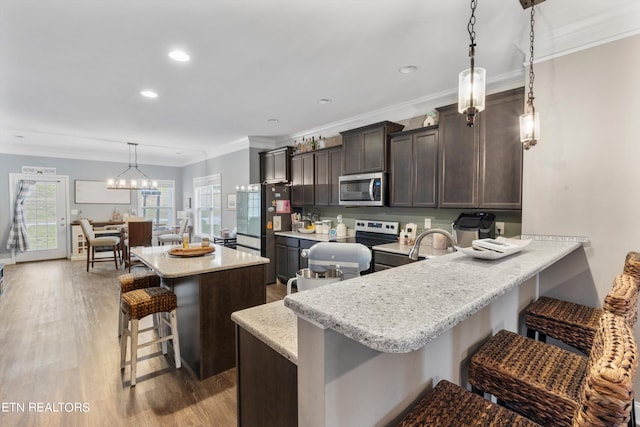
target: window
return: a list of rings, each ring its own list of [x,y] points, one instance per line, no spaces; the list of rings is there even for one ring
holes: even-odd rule
[[[201,237],[211,237],[220,235],[221,221],[221,208],[222,204],[221,189],[221,181],[220,174],[213,175],[194,179],[195,211],[195,234]]]
[[[139,215],[148,220],[152,220],[155,227],[172,227],[174,224],[174,192],[175,183],[170,179],[165,181],[158,181],[158,188],[153,190],[140,190],[138,196],[138,201]]]

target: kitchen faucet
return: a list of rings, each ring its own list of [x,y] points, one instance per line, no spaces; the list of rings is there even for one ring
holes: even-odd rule
[[[430,229],[423,232],[417,237],[415,242],[408,255],[410,259],[414,260],[418,260],[419,254],[420,245],[423,238],[431,234],[440,233],[447,237],[452,244],[454,252],[457,244],[455,237],[453,236],[447,231],[443,229]]]

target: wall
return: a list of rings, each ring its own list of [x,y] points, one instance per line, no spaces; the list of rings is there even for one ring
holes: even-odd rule
[[[0,198],[3,202],[0,215],[0,259],[10,258],[10,252],[6,250],[6,241],[8,237],[13,206],[9,198],[9,173],[21,173],[22,166],[55,167],[58,175],[65,175],[69,177],[69,203],[70,209],[82,210],[81,217],[96,220],[108,220],[116,207],[120,213],[133,209],[137,209],[137,192],[133,191],[131,195],[131,205],[85,204],[75,204],[74,197],[74,179],[91,180],[101,180],[115,176],[124,170],[127,165],[122,163],[79,160],[6,154],[0,154]],[[180,168],[148,165],[139,165],[140,169],[151,178],[175,180],[176,190],[182,188]],[[176,191],[176,207],[179,208],[183,203],[180,191]],[[78,219],[74,215],[69,220]]]
[[[247,148],[245,149],[183,167],[182,170],[182,190],[186,205],[188,198],[192,198],[192,209],[187,209],[191,214],[191,218],[193,221],[193,196],[194,192],[193,187],[193,179],[199,177],[207,176],[217,174],[221,174],[222,193],[222,214],[221,223],[224,228],[233,229],[236,225],[236,211],[227,209],[227,194],[235,194],[237,185],[245,185],[250,183],[259,181],[259,167],[256,159],[260,150]],[[258,172],[252,172],[253,166],[258,167]]]
[[[630,250],[640,251],[640,229],[635,222],[640,208],[637,188],[640,153],[640,105],[636,96],[640,93],[638,74],[640,67],[640,36],[633,36],[535,65],[535,105],[541,116],[541,141],[524,156],[522,229],[524,233],[545,234],[585,235],[591,239],[591,247],[587,248],[587,256],[597,296],[590,292],[576,292],[565,296],[575,301],[599,305],[611,287],[614,276],[622,271],[625,254]],[[636,382],[636,393],[640,393],[640,378]],[[636,339],[640,336],[640,329],[636,325]]]

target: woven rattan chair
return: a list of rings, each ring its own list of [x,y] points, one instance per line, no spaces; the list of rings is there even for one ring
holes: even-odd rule
[[[398,425],[398,427],[430,427],[434,426],[447,427],[480,426],[501,427],[536,427],[538,424],[508,409],[493,403],[446,380],[441,380],[434,389],[418,402]]]
[[[163,354],[167,354],[166,342],[172,339],[176,369],[181,367],[180,351],[176,313],[177,305],[177,296],[166,288],[158,287],[151,288],[139,289],[123,293],[121,300],[121,308],[126,326],[123,330],[123,335],[121,341],[121,369],[125,368],[127,341],[130,336],[131,342],[131,386],[136,386],[137,353],[139,348],[162,342]],[[161,322],[158,328],[154,327],[139,330],[139,320],[149,315],[169,312],[170,322],[161,317]],[[138,343],[138,334],[145,332],[158,329],[158,338],[152,339],[141,344]],[[163,323],[172,328],[169,335],[163,335]]]
[[[123,294],[134,290],[160,286],[161,282],[160,278],[154,271],[142,271],[138,272],[130,273],[119,276],[120,288],[120,301]],[[124,316],[122,310],[119,310],[118,336],[121,337],[124,326]]]
[[[583,356],[503,330],[490,339],[472,358],[469,370],[469,381],[476,390],[491,393],[501,402],[543,425],[564,426],[604,426],[623,425],[630,422],[633,399],[633,378],[636,370],[637,348],[632,329],[625,319],[607,312],[603,312],[589,357]]]
[[[640,275],[634,276],[625,273],[616,277],[611,290],[605,298],[602,309],[548,297],[541,297],[529,306],[526,310],[527,337],[533,338],[537,336],[540,341],[546,341],[546,336],[550,336],[574,347],[585,353],[590,350],[598,323],[603,310],[625,317],[633,327],[637,319],[637,301],[640,288]],[[640,265],[640,258],[636,258],[636,252],[628,254],[624,272],[631,272]]]

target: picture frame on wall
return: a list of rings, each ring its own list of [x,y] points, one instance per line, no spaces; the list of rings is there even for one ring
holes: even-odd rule
[[[230,210],[235,210],[237,209],[236,200],[236,194],[234,193],[229,193],[227,196],[227,209]]]
[[[131,204],[131,195],[129,190],[120,190],[108,189],[106,181],[88,180],[75,179],[75,204],[123,204],[127,205]]]

